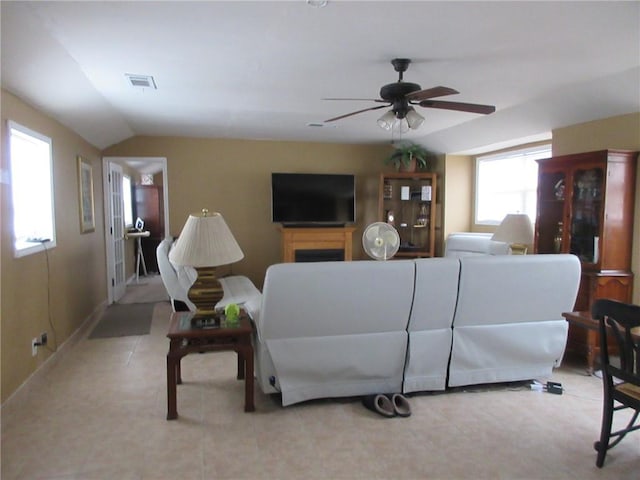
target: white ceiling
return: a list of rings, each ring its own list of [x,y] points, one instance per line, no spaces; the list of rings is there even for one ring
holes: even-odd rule
[[[495,144],[505,145],[520,139],[548,138],[551,129],[640,110],[640,2],[397,2],[330,1],[325,8],[314,8],[302,0],[289,1],[125,2],[1,2],[1,86],[59,120],[100,149],[135,135],[164,135],[359,143],[389,143],[392,136],[375,125],[383,110],[370,111],[316,128],[307,125],[377,104],[363,101],[326,101],[325,97],[377,98],[380,86],[398,80],[389,60],[398,56],[414,60],[404,78],[425,88],[442,85],[462,92],[445,100],[496,105],[498,111],[488,116],[416,107],[426,120],[421,128],[404,136],[437,151],[451,153],[476,150]],[[135,89],[128,84],[125,73],[153,75],[159,89]]]

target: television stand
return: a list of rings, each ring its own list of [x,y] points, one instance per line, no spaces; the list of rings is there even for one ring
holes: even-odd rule
[[[352,261],[352,234],[356,227],[292,227],[282,226],[280,228],[282,236],[282,252],[283,262],[288,263],[296,261],[296,251],[304,250],[317,251],[324,251],[341,250],[345,253],[343,257],[345,261]],[[322,258],[322,255],[317,255],[318,258]]]

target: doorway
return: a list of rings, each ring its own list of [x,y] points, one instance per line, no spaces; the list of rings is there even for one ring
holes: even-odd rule
[[[141,189],[143,181],[149,186],[149,178],[154,178],[156,184],[154,189],[157,194],[163,220],[160,231],[155,234],[163,239],[170,234],[169,213],[168,197],[167,164],[165,157],[103,157],[103,179],[106,256],[107,268],[108,304],[117,302],[124,293],[126,283],[135,278],[135,274],[127,276],[126,272],[131,270],[127,265],[135,269],[136,265],[135,260],[128,255],[124,255],[125,247],[126,238],[126,231],[134,227],[124,221],[124,208],[121,187],[122,178],[126,176],[130,177],[135,191],[136,185]],[[148,252],[144,252],[146,258],[151,255],[155,256],[155,248],[147,245]],[[131,198],[135,205],[135,195]],[[133,222],[129,219],[128,223],[136,222],[133,216]],[[118,177],[118,171],[123,173]]]

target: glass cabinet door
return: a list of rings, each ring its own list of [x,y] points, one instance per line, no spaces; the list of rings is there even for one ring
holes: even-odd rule
[[[538,224],[537,253],[560,253],[567,249],[565,237],[564,215],[566,188],[567,177],[565,171],[552,171],[539,174],[538,197]]]
[[[573,179],[572,214],[570,229],[571,236],[569,252],[579,257],[582,262],[589,263],[598,263],[599,242],[603,189],[603,168],[576,169]]]

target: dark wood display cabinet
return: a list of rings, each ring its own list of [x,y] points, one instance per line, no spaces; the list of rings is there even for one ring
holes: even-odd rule
[[[536,253],[572,253],[579,257],[582,267],[582,277],[574,311],[588,311],[596,298],[611,298],[626,302],[631,302],[633,282],[631,265],[636,167],[638,152],[615,150],[603,150],[539,160],[538,189],[538,200],[534,247]],[[597,338],[588,342],[584,329],[569,328],[568,348],[585,352],[590,348],[597,348]]]
[[[384,173],[380,175],[378,216],[379,220],[393,225],[397,230],[400,236],[400,248],[395,257],[433,257],[435,242],[436,188],[436,173]]]

